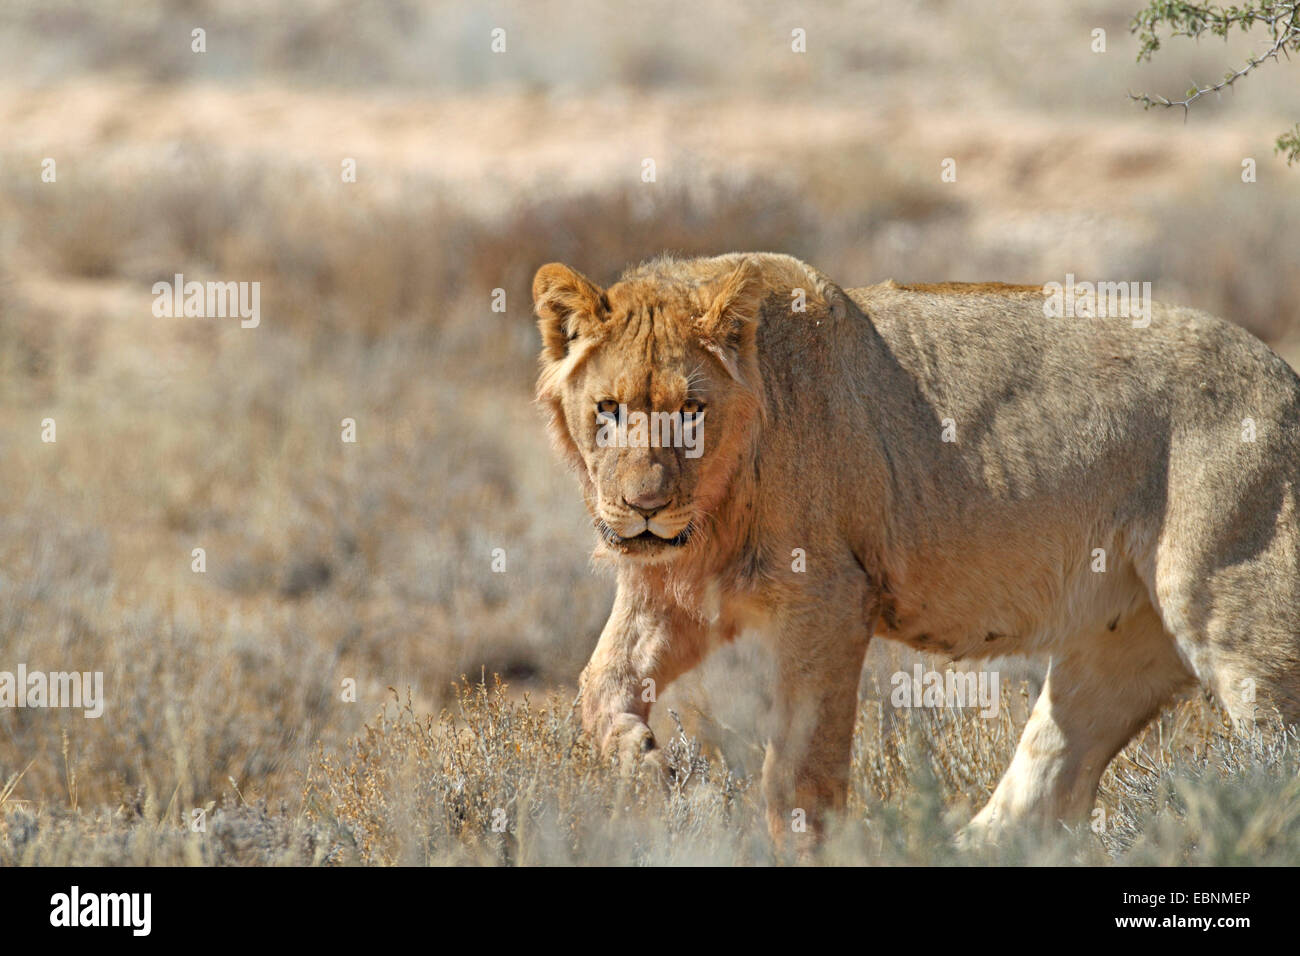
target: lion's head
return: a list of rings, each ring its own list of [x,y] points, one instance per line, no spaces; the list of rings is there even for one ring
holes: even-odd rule
[[[628,272],[619,282],[603,290],[573,269],[559,263],[544,265],[534,277],[533,296],[543,343],[537,398],[550,411],[553,438],[581,476],[585,497],[605,549],[621,556],[649,562],[671,561],[705,533],[708,517],[724,497],[763,406],[755,337],[759,307],[766,290],[760,265],[750,257],[723,257],[689,264],[660,259]]]

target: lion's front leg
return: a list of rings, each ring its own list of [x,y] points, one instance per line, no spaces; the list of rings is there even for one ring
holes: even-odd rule
[[[595,736],[602,753],[618,755],[622,768],[631,769],[638,758],[648,754],[652,762],[662,767],[648,720],[652,704],[673,679],[696,665],[706,651],[706,635],[702,627],[677,610],[656,606],[639,597],[629,597],[621,584],[611,614],[590,660],[580,677],[583,727]]]
[[[851,741],[858,705],[859,679],[871,630],[861,613],[862,603],[848,604],[842,614],[809,614],[797,622],[784,624],[778,636],[779,683],[774,724],[763,767],[763,788],[769,830],[776,845],[807,849],[823,833],[825,811],[844,807],[851,760]]]

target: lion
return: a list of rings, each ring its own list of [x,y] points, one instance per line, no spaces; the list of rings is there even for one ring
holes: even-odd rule
[[[558,451],[575,469],[596,530],[596,559],[613,563],[618,584],[612,611],[580,680],[582,721],[608,755],[663,763],[647,722],[653,696],[723,643],[754,632],[776,651],[776,716],[761,775],[767,822],[778,841],[799,809],[814,833],[846,798],[860,671],[873,634],[956,660],[1023,654],[1047,658],[1047,675],[1008,770],[967,832],[1085,820],[1108,762],[1167,703],[1198,684],[1213,694],[1239,726],[1277,711],[1289,724],[1300,720],[1300,382],[1280,356],[1234,324],[1188,308],[1150,303],[1146,323],[1047,308],[1047,287],[988,284],[899,285],[891,281],[846,291],[803,262],[781,254],[738,253],[709,258],[655,257],[604,289],[564,264],[544,265],[532,289],[542,344],[537,394]]]

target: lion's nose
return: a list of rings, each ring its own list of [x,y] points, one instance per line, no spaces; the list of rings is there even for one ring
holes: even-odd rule
[[[662,509],[667,503],[667,497],[655,494],[641,494],[630,499],[624,498],[624,503],[644,517],[649,518]]]

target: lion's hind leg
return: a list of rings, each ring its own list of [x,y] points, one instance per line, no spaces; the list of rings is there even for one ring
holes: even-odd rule
[[[1044,686],[1031,714],[1011,764],[988,803],[971,823],[969,836],[989,835],[1004,827],[1049,826],[1058,821],[1081,822],[1093,808],[1099,779],[1112,757],[1181,689],[1193,680],[1152,606],[1145,604],[1089,640],[1079,642],[1052,659]]]
[[[1238,607],[1235,611],[1211,613],[1199,627],[1178,627],[1175,640],[1203,685],[1215,695],[1238,730],[1249,732],[1258,721],[1271,721],[1279,715],[1285,724],[1300,724],[1300,633],[1267,590],[1256,585],[1248,589],[1258,608]],[[1235,596],[1243,593],[1235,587],[1229,589]],[[1208,584],[1205,592],[1214,593],[1215,588]]]
[[[1249,729],[1257,719],[1270,720],[1277,710],[1286,724],[1300,724],[1300,526],[1295,489],[1283,480],[1259,480],[1235,507],[1219,506],[1187,515],[1165,534],[1156,557],[1152,591],[1166,627],[1197,678],[1219,699],[1238,728]]]

